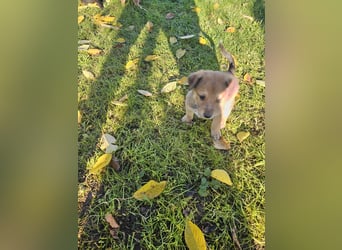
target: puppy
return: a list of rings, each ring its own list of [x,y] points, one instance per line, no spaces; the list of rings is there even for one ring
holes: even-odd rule
[[[226,51],[221,42],[219,45],[221,52],[229,61],[229,68],[227,72],[204,70],[197,71],[189,75],[188,79],[189,87],[189,91],[186,96],[185,104],[186,114],[181,120],[186,123],[191,124],[195,113],[199,118],[212,119],[211,130],[211,135],[215,147],[221,149],[229,149],[230,147],[229,143],[226,143],[226,146],[219,146],[221,138],[221,134],[220,130],[225,127],[228,118],[234,105],[234,101],[239,89],[239,80],[234,76],[235,70],[235,63],[231,54]]]

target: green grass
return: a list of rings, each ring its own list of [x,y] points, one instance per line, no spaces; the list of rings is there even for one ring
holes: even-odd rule
[[[238,249],[232,238],[235,231],[242,249],[263,249],[265,245],[265,123],[264,110],[265,88],[256,84],[243,81],[243,76],[248,73],[255,79],[265,80],[263,2],[239,0],[193,1],[188,0],[168,1],[142,1],[142,6],[146,11],[135,6],[130,2],[124,7],[117,1],[110,1],[103,10],[92,8],[79,10],[79,15],[84,15],[85,19],[79,26],[78,38],[90,40],[92,46],[104,50],[100,56],[91,56],[84,52],[78,52],[78,106],[83,118],[79,126],[79,249],[186,249],[184,238],[185,218],[189,218],[201,228],[210,249]],[[214,149],[210,137],[210,121],[196,119],[191,128],[180,121],[184,113],[184,98],[188,87],[180,85],[171,93],[161,94],[160,90],[167,83],[178,79],[200,69],[224,70],[227,62],[216,48],[220,40],[237,60],[237,75],[240,79],[240,97],[223,131],[223,136],[231,142],[232,148],[229,153]],[[98,146],[102,133],[108,133],[116,137],[119,148],[114,154],[119,160],[122,170],[118,173],[108,166],[99,177],[89,175],[88,169],[103,152]],[[160,196],[150,201],[139,201],[132,198],[133,193],[141,186],[151,179],[158,181],[167,180],[167,187]],[[115,16],[122,27],[117,30],[102,28],[94,24],[92,18],[97,13]],[[232,179],[233,187],[210,180],[207,169],[226,169]],[[119,239],[112,239],[104,217],[109,211],[120,224]],[[173,45],[169,44],[169,37],[201,33],[208,41],[207,45],[198,44],[198,37],[182,40]],[[116,106],[111,102],[120,98],[128,94],[127,106]],[[236,133],[247,130],[251,135],[241,143],[237,140]],[[124,68],[128,60],[139,59],[135,69],[128,71]],[[91,71],[96,75],[96,80],[88,80],[81,74],[84,69]],[[153,97],[145,97],[137,93],[138,88],[153,92]],[[175,53],[178,48],[186,49],[186,54],[180,59],[176,59]],[[154,62],[144,62],[144,58],[151,54],[160,55]],[[200,191],[205,181],[209,183],[206,196]],[[176,14],[174,19],[166,21],[165,16],[169,11]],[[154,24],[152,31],[148,32],[145,25],[148,20]],[[237,28],[235,33],[224,32],[229,25]],[[115,40],[122,37],[127,41],[120,46]],[[191,11],[196,6],[202,10],[198,13]],[[219,9],[213,9],[214,3],[219,3]],[[242,15],[252,16],[254,21],[249,20]],[[218,25],[218,18],[224,21]]]

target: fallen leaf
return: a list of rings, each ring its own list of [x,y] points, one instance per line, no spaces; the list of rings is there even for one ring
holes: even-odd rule
[[[184,55],[186,52],[186,50],[182,49],[178,49],[176,52],[176,57],[179,59],[184,56]]]
[[[165,17],[165,18],[169,20],[174,18],[175,14],[170,12],[171,13],[167,13]]]
[[[90,45],[88,44],[84,44],[80,46],[78,46],[78,50],[82,51],[87,50],[89,49]]]
[[[108,165],[112,157],[112,154],[104,154],[98,158],[97,162],[93,165],[89,171],[89,172],[93,174],[97,174],[101,172],[102,169]]]
[[[250,20],[250,21],[254,21],[254,18],[250,16],[246,15],[242,15],[243,17]]]
[[[152,32],[154,24],[153,26],[153,23],[150,21],[149,20],[146,24],[146,27],[149,32]]]
[[[96,78],[95,77],[93,73],[87,70],[82,70],[83,75],[88,79],[92,80]]]
[[[199,43],[202,45],[206,45],[207,43],[206,39],[202,37],[199,37]]]
[[[223,150],[229,150],[230,148],[230,144],[223,139],[223,137],[222,137],[218,140],[213,140],[214,146],[216,149]]]
[[[144,61],[148,62],[153,61],[159,58],[159,56],[155,55],[149,55],[145,57]]]
[[[127,62],[125,67],[128,71],[129,70],[135,67],[137,63],[139,60],[140,59],[133,59],[135,60],[131,60]]]
[[[125,95],[118,100],[121,102],[122,102],[128,99],[128,95],[127,94]]]
[[[102,50],[98,49],[89,49],[87,50],[88,54],[93,55],[97,55],[101,54]]]
[[[85,44],[89,44],[90,42],[90,40],[79,40],[78,43],[80,45]]]
[[[249,83],[253,82],[252,81],[252,78],[250,74],[248,73],[246,73],[243,78],[243,80]]]
[[[153,96],[151,95],[153,94],[145,90],[137,90],[139,93],[147,97]]]
[[[225,170],[220,169],[216,169],[212,171],[211,172],[211,177],[216,179],[230,186],[232,185],[232,182],[228,174]]]
[[[225,24],[224,23],[224,21],[220,18],[218,18],[217,21],[219,25]]]
[[[259,86],[265,87],[265,81],[261,80],[256,80],[256,84],[261,85]]]
[[[237,137],[240,142],[240,143],[246,139],[248,136],[249,138],[250,133],[249,132],[245,132],[243,131],[238,133],[237,132]]]
[[[111,103],[117,106],[127,106],[127,104],[120,101],[112,101]]]
[[[113,156],[110,163],[111,167],[116,171],[120,171],[120,167],[119,160],[115,157]]]
[[[105,23],[106,24],[114,24],[115,17],[107,15],[108,16],[101,16],[100,14],[96,14],[93,18],[94,18],[94,22],[97,24]]]
[[[141,200],[148,199],[152,199],[158,196],[162,193],[165,188],[167,182],[165,181],[157,182],[153,180],[151,180],[137,190],[134,194],[133,197],[136,199]]]
[[[177,41],[176,37],[170,37],[169,40],[171,44],[175,44]]]
[[[226,30],[226,32],[230,33],[234,33],[236,29],[234,28],[236,27],[228,27]]]
[[[116,148],[111,147],[111,149],[115,149],[114,152],[117,148],[117,146],[116,145],[112,145],[112,144],[116,142],[115,136],[114,138],[112,135],[108,134],[103,134],[100,141],[100,146],[101,150],[106,151],[107,151],[107,148],[111,146],[116,146]],[[112,153],[113,151],[111,152],[105,152],[108,153]]]
[[[82,116],[80,111],[78,111],[78,124],[81,123]]]
[[[118,229],[120,227],[118,223],[116,221],[112,214],[108,213],[105,215],[105,219],[113,229]]]
[[[179,39],[189,39],[195,37],[195,35],[193,34],[189,35],[181,36],[178,36]]]
[[[177,81],[172,81],[174,82],[170,82],[168,83],[162,88],[161,93],[167,93],[172,91],[176,89],[177,85]]]
[[[118,149],[118,146],[116,145],[110,144],[110,146],[109,144],[107,148],[106,146],[105,152],[106,154],[110,154],[114,152]]]
[[[189,249],[190,250],[206,250],[206,242],[204,236],[202,232],[198,227],[198,226],[193,223],[189,220],[186,220],[185,231],[185,240],[186,244]]]
[[[123,38],[119,38],[115,40],[117,41],[115,42],[121,43],[125,43],[125,39]]]
[[[118,229],[110,229],[110,233],[113,238],[114,239],[118,240],[119,239],[118,234]]]
[[[82,15],[80,16],[78,16],[78,24],[79,24],[83,21],[85,17]]]
[[[198,13],[202,10],[198,7],[194,7],[193,9],[192,7],[192,11]]]
[[[219,3],[215,3],[213,6],[213,7],[215,10],[219,8]]]
[[[177,81],[179,82],[177,83],[184,85],[188,85],[188,78],[185,76],[183,77]]]
[[[101,23],[100,26],[103,27],[112,29],[117,30],[121,29],[120,28],[116,26],[111,25],[109,24]]]

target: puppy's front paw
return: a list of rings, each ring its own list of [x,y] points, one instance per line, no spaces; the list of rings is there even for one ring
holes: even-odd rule
[[[186,115],[181,119],[182,121],[183,122],[189,124],[187,125],[192,125],[192,119],[189,119],[187,115]]]
[[[216,133],[212,133],[211,136],[214,141],[216,141],[220,139],[221,137],[221,133],[219,132],[214,132]]]

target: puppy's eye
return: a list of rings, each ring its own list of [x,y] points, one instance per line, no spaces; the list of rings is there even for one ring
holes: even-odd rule
[[[201,95],[199,96],[201,100],[204,100],[205,98],[205,96],[203,95]]]

